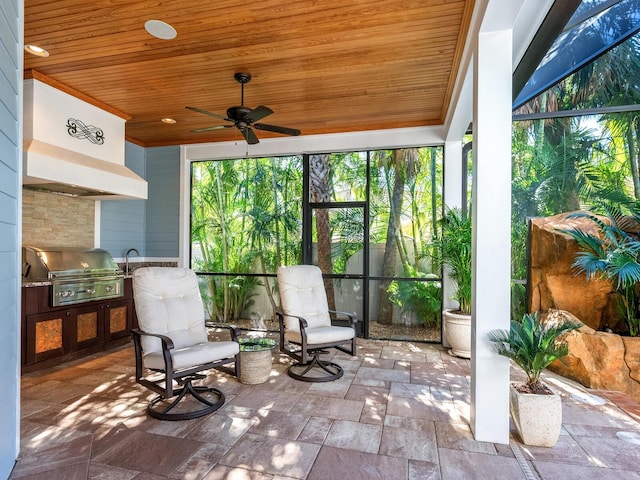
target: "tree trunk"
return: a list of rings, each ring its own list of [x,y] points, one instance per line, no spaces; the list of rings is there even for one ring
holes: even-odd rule
[[[633,122],[630,120],[626,133],[631,171],[632,181],[633,179],[634,195],[636,200],[640,200],[640,175],[638,163],[638,155],[636,149],[636,142],[634,138],[634,133]]]
[[[278,186],[276,180],[276,175],[277,175],[275,163],[277,159],[273,158],[271,160],[272,186],[274,206],[275,231],[274,233],[275,237],[276,249],[276,266],[282,265],[281,260],[281,251],[280,228],[279,229],[280,221],[280,215],[278,197]]]
[[[431,186],[431,224],[432,228],[431,239],[436,238],[438,234],[438,221],[437,198],[437,172],[436,163],[437,161],[435,148],[431,148],[430,174]],[[434,274],[437,270],[435,267],[435,259],[433,259],[431,270]]]
[[[310,201],[314,203],[330,202],[331,198],[331,191],[329,183],[329,154],[323,154],[321,155],[310,155],[309,159],[310,165]],[[331,236],[329,220],[329,211],[326,209],[315,209],[317,242],[318,265],[323,273],[332,273],[331,246]],[[335,310],[335,297],[333,284],[333,280],[324,278],[324,283],[329,309]]]
[[[399,167],[402,161],[403,150],[396,150],[394,161],[389,163],[395,165],[393,185],[393,189],[390,195],[390,210],[381,275],[384,277],[393,277],[396,273],[398,253],[398,247],[401,245],[396,241],[399,234],[400,216],[402,206],[404,183],[404,179]],[[392,325],[393,304],[389,299],[387,293],[391,280],[384,280],[380,282],[378,308],[378,323],[385,325]],[[385,167],[388,181],[390,167]]]
[[[223,271],[226,273],[229,272],[228,236],[225,219],[222,217],[226,212],[226,206],[224,200],[224,191],[222,183],[222,163],[220,163],[215,170],[216,174],[216,198],[218,205],[218,210],[220,213],[220,226],[221,232],[222,254]],[[229,291],[229,282],[227,278],[223,276],[222,280],[223,286],[223,311],[221,320],[225,323],[229,321],[229,308],[230,304]]]

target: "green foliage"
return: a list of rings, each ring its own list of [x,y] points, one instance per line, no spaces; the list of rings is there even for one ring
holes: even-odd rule
[[[229,283],[231,295],[230,296],[231,300],[230,304],[231,314],[231,318],[235,319],[239,319],[242,312],[250,308],[254,303],[253,297],[257,295],[256,287],[263,286],[263,282],[257,277],[239,275],[230,279]]]
[[[255,337],[242,337],[238,339],[241,352],[257,352],[261,351],[270,350],[274,348],[278,345],[276,341],[270,338]]]
[[[192,253],[192,267],[202,272],[231,273],[274,273],[278,265],[299,263],[301,256],[301,191],[302,185],[300,157],[246,159],[241,161],[230,160],[200,162],[192,164],[192,213],[191,217]],[[211,317],[226,323],[238,317],[244,309],[250,306],[255,287],[260,284],[255,277],[210,276],[202,292]],[[264,276],[265,288],[271,301],[272,297],[268,278]]]
[[[526,285],[512,281],[510,290],[511,294],[511,318],[519,318],[523,316],[526,312],[527,303],[527,294]]]
[[[520,366],[527,376],[527,383],[533,392],[542,390],[540,379],[541,372],[552,362],[568,353],[566,342],[561,341],[560,337],[567,332],[577,329],[579,325],[570,322],[554,323],[550,322],[543,324],[539,321],[538,312],[531,314],[525,314],[521,320],[511,320],[509,331],[499,329],[488,332],[488,338],[493,344],[497,353],[510,359]]]
[[[208,314],[208,317],[217,321],[224,321],[225,316],[224,305],[224,289],[226,285],[229,291],[228,302],[226,313],[226,321],[234,321],[240,318],[242,313],[250,308],[254,303],[253,297],[257,295],[256,288],[264,283],[257,277],[240,275],[231,277],[223,276],[208,275],[200,279],[200,284],[203,301]]]
[[[453,298],[459,302],[460,310],[466,314],[471,314],[471,288],[472,272],[471,268],[472,248],[472,228],[470,216],[464,215],[459,208],[447,209],[441,221],[441,228],[439,234],[432,243],[432,254],[436,265],[447,267],[451,280],[456,284],[456,293]]]
[[[569,218],[585,218],[590,220],[596,225],[596,233],[588,233],[578,228],[561,230],[576,240],[581,249],[572,264],[578,273],[585,273],[588,281],[597,278],[610,281],[620,300],[619,305],[631,336],[638,336],[640,332],[640,319],[638,315],[639,298],[638,285],[640,281],[640,239],[638,235],[638,229],[640,225],[640,203],[631,203],[627,207],[605,204],[599,205],[606,216],[606,220],[590,212],[580,212],[570,215]]]
[[[441,283],[436,281],[438,277],[434,275],[425,274],[416,270],[409,266],[405,272],[405,276],[415,278],[423,278],[427,281],[415,280],[411,280],[395,281],[391,282],[387,290],[389,296],[389,300],[400,307],[403,312],[414,312],[426,327],[438,326],[440,322],[441,300]]]

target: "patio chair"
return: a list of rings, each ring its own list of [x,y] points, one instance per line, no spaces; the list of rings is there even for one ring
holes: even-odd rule
[[[334,348],[354,356],[356,351],[355,317],[345,312],[329,311],[321,270],[313,265],[293,266],[279,267],[277,274],[279,291],[282,310],[277,312],[280,328],[280,350],[297,361],[288,370],[288,375],[298,380],[310,382],[324,382],[336,380],[342,377],[344,373],[342,367],[335,363],[323,360],[319,356],[328,353],[327,348]],[[347,326],[333,325],[331,313],[336,321],[342,316]]]
[[[206,415],[220,408],[225,402],[224,394],[218,388],[192,385],[193,381],[206,378],[201,372],[214,368],[236,376],[239,347],[236,328],[230,326],[231,341],[209,341],[205,324],[204,310],[195,273],[189,269],[164,267],[147,267],[137,269],[133,274],[133,289],[135,308],[140,328],[132,330],[136,362],[136,382],[159,394],[148,403],[147,411],[150,416],[164,420],[186,420]]]

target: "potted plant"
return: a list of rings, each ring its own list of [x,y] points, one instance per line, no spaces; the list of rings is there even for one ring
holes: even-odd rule
[[[526,383],[513,382],[510,386],[510,410],[513,421],[524,444],[533,446],[554,447],[560,433],[562,421],[562,409],[560,396],[552,392],[540,379],[541,372],[553,361],[568,354],[568,347],[561,337],[566,333],[581,326],[567,321],[541,323],[537,313],[525,314],[521,321],[511,320],[509,331],[503,330],[494,330],[488,333],[488,337],[498,353],[512,360],[523,370],[527,377]]]
[[[450,278],[455,285],[456,291],[452,298],[457,301],[460,306],[456,309],[451,309],[443,311],[443,324],[444,334],[451,348],[450,354],[469,359],[471,355],[471,278],[472,231],[470,215],[464,215],[460,208],[447,209],[441,221],[440,235],[433,241],[433,255],[437,265],[446,268]]]
[[[575,212],[567,218],[586,218],[595,223],[597,233],[587,233],[578,228],[560,230],[575,239],[581,249],[572,265],[579,273],[584,272],[588,281],[598,277],[610,281],[619,301],[620,316],[624,318],[629,336],[640,336],[640,316],[638,312],[640,297],[638,286],[640,282],[640,240],[638,232],[640,228],[640,204],[634,203],[624,210],[622,206],[608,205],[604,204],[600,207],[606,215],[604,219],[590,212]]]

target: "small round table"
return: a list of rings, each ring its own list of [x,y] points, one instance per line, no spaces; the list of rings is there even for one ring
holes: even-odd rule
[[[279,344],[274,339],[265,338],[240,337],[238,340],[240,348],[239,358],[240,370],[239,378],[242,384],[257,384],[266,382],[270,377],[272,362],[272,357],[271,350]]]

